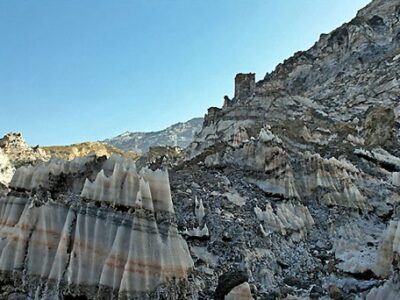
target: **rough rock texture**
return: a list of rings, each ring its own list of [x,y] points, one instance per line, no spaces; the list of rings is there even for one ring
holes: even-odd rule
[[[193,262],[186,243],[177,230],[167,171],[145,169],[137,172],[134,162],[114,155],[108,159],[91,156],[72,161],[52,159],[48,162],[17,169],[10,184],[11,190],[6,197],[0,199],[0,277],[3,292],[2,299],[13,299],[12,293],[7,293],[6,285],[12,285],[27,297],[38,299],[62,299],[68,295],[88,299],[109,299],[113,297],[123,299],[189,299],[195,290],[187,281]]]
[[[290,130],[291,125],[297,124],[299,130],[305,121],[310,124],[309,130],[316,134],[325,135],[317,130],[322,120],[330,127],[323,126],[339,136],[331,138],[341,140],[339,133],[347,129],[336,126],[342,123],[347,127],[348,134],[357,134],[357,120],[362,120],[369,107],[378,105],[393,108],[398,115],[399,109],[398,97],[400,89],[398,76],[400,61],[399,41],[398,0],[375,0],[357,14],[354,19],[328,34],[323,34],[313,47],[306,51],[301,51],[278,65],[276,69],[262,80],[255,83],[254,89],[247,79],[242,95],[238,90],[242,87],[243,79],[235,90],[235,95],[241,95],[232,99],[229,104],[220,109],[211,108],[205,118],[205,125],[191,146],[190,157],[197,155],[200,151],[217,142],[230,140],[240,129],[245,130],[250,137],[257,133],[267,123],[274,127]],[[335,128],[331,129],[332,124]]]
[[[15,170],[15,169],[12,165],[7,155],[5,154],[4,153],[2,149],[0,149],[0,184],[2,184],[4,186],[8,185],[9,181],[10,182]]]
[[[186,122],[174,124],[163,130],[155,132],[126,132],[113,138],[107,139],[102,142],[123,150],[140,153],[149,151],[150,147],[159,146],[177,146],[183,148],[187,147],[192,141],[196,133],[200,131],[203,122],[203,118],[195,118]]]
[[[367,116],[365,122],[365,145],[370,146],[381,146],[386,147],[390,146],[394,144],[395,124],[395,115],[393,109],[384,107],[373,107],[367,111]]]
[[[205,214],[203,221],[209,230],[207,238],[192,236],[187,237],[195,265],[195,276],[203,288],[200,294],[207,299],[212,297],[218,277],[231,270],[246,272],[253,296],[262,299],[300,298],[369,299],[400,298],[398,287],[398,233],[400,190],[399,111],[400,83],[400,0],[375,0],[359,12],[354,19],[328,34],[323,34],[313,47],[306,51],[299,52],[279,65],[261,81],[255,83],[254,74],[238,74],[235,79],[235,94],[232,100],[225,96],[223,108],[212,107],[208,110],[202,129],[186,152],[185,161],[171,172],[172,191],[178,201],[176,205],[179,227],[183,230],[198,227],[197,216],[192,212],[198,198],[202,200]]]
[[[37,146],[32,148],[25,141],[20,133],[9,133],[0,139],[0,197],[8,192],[8,185],[14,173],[16,168],[25,165],[33,164],[40,161],[46,160],[49,158],[43,150]]]
[[[14,167],[18,167],[25,164],[43,160],[47,160],[49,157],[39,146],[31,147],[25,142],[21,133],[9,133],[0,139],[0,149],[2,150],[3,154],[7,155],[9,160]]]
[[[150,165],[154,168],[169,167],[176,166],[179,161],[184,157],[184,153],[183,149],[177,146],[153,146],[155,147],[150,147],[148,152],[144,154],[138,159],[137,164],[139,166]]]

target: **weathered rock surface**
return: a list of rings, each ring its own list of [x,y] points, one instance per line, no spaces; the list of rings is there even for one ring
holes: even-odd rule
[[[0,139],[0,196],[8,191],[8,185],[11,180],[16,169],[21,166],[26,165],[33,164],[39,161],[47,160],[49,157],[41,148],[37,147],[30,147],[24,140],[20,133],[9,133]]]
[[[11,163],[14,167],[18,167],[22,165],[31,163],[37,161],[47,160],[49,157],[39,146],[31,147],[25,142],[21,133],[9,133],[0,139],[0,148],[2,151],[8,158]]]
[[[394,140],[395,128],[395,115],[393,109],[385,107],[376,106],[371,108],[367,113],[364,128],[365,126],[365,145],[370,146],[377,146],[386,147],[393,145]]]
[[[15,170],[15,169],[11,163],[7,155],[5,154],[4,153],[2,149],[0,149],[0,184],[4,185],[2,186],[7,186],[11,179]]]
[[[250,286],[256,286],[254,296],[263,299],[321,298],[370,299],[400,298],[397,286],[398,262],[398,233],[400,190],[399,111],[400,83],[400,0],[375,0],[359,12],[354,19],[328,34],[323,34],[310,50],[299,52],[279,65],[261,81],[256,82],[254,74],[238,74],[235,79],[235,94],[232,100],[225,96],[222,108],[213,107],[208,110],[202,129],[186,152],[185,161],[171,176],[173,192],[177,199],[178,227],[191,228],[196,225],[196,217],[191,211],[196,197],[202,199],[206,213],[204,221],[210,231],[208,240],[188,239],[189,247],[202,247],[219,259],[217,263],[204,263],[201,257],[194,257],[196,276],[202,283],[204,293],[212,295],[217,278],[227,270],[238,269],[248,274]],[[233,191],[241,201],[230,201],[225,195]],[[184,184],[184,178],[190,179],[191,184]],[[232,255],[225,252],[228,247]]]

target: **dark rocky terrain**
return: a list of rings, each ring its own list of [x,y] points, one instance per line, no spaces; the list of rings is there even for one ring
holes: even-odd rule
[[[0,293],[4,299],[34,299],[38,290],[42,298],[49,294],[66,299],[108,299],[105,295],[123,299],[319,299],[400,299],[400,153],[399,149],[400,73],[400,0],[374,0],[357,14],[354,19],[328,34],[323,34],[311,49],[294,54],[258,83],[253,74],[238,74],[235,79],[235,96],[231,99],[225,96],[223,108],[209,108],[201,130],[184,152],[174,147],[155,147],[138,162],[139,167],[148,165],[151,169],[169,167],[169,186],[164,173],[145,171],[137,173],[130,160],[116,157],[110,159],[91,157],[79,160],[77,164],[57,161],[44,167],[25,167],[15,175],[8,194],[2,198],[1,220],[6,219],[0,228],[0,270],[9,261],[2,247],[12,244],[14,230],[21,228],[10,221],[18,221],[9,205],[16,198],[38,211],[57,204],[78,214],[94,216],[98,207],[97,219],[131,218],[152,224],[131,233],[131,240],[140,241],[117,249],[131,249],[141,263],[139,268],[123,268],[127,256],[115,266],[140,279],[147,288],[116,278],[111,284],[101,276],[97,283],[86,284],[66,275],[76,269],[67,265],[64,276],[57,277],[56,286],[49,276],[35,277],[28,259],[31,255],[28,237],[17,249],[21,255],[21,263],[2,273]],[[171,267],[162,260],[149,264],[148,250],[157,242],[167,262],[172,260]],[[87,221],[85,230],[69,232],[79,238],[79,234],[90,240],[91,221]],[[83,253],[73,247],[62,254],[81,266],[74,257]],[[136,193],[135,183],[142,176],[141,193]],[[135,203],[123,191],[128,189],[134,195]],[[145,187],[147,182],[151,183],[150,197]],[[144,204],[151,198],[155,209]],[[170,244],[170,237],[176,238],[176,244]],[[108,280],[108,271],[101,270]],[[155,180],[145,174],[155,174]]]

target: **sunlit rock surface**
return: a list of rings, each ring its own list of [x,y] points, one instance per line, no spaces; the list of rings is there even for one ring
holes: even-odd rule
[[[33,164],[39,161],[47,160],[49,158],[43,150],[37,146],[35,147],[30,147],[24,140],[21,133],[9,133],[0,139],[0,195],[5,193],[10,182],[17,167],[25,165]]]
[[[13,175],[15,171],[15,169],[11,163],[7,155],[5,154],[4,153],[2,149],[0,149],[0,184],[2,184],[4,186],[8,185],[11,180]]]
[[[7,155],[11,163],[16,167],[29,163],[37,161],[47,160],[50,157],[38,146],[32,147],[27,144],[23,138],[22,133],[9,133],[0,139],[0,147],[5,155]]]
[[[186,281],[193,264],[187,245],[177,230],[169,184],[168,173],[164,171],[152,171],[147,169],[137,172],[133,161],[114,156],[107,160],[93,156],[67,161],[55,159],[34,166],[22,167],[17,170],[10,184],[11,190],[8,195],[0,200],[0,272],[3,280],[13,279],[20,284],[20,288],[28,295],[37,299],[56,299],[68,294],[85,296],[91,299],[115,297],[145,299],[152,299],[151,292],[163,285],[176,286],[176,294],[171,293],[171,297],[183,297],[189,291],[177,283]]]

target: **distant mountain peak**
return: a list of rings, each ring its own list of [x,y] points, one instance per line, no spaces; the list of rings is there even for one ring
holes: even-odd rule
[[[149,132],[131,132],[127,131],[115,137],[102,141],[103,143],[111,145],[122,150],[140,152],[147,152],[151,146],[178,146],[185,149],[192,141],[195,134],[201,130],[203,122],[203,118],[193,118],[186,122],[178,122],[162,130]]]

